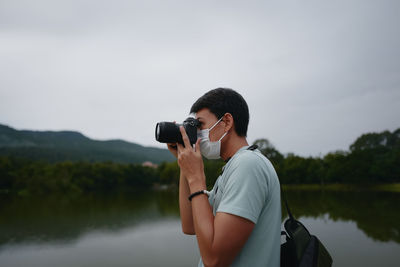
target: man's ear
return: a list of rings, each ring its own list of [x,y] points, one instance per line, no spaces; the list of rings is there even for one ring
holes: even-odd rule
[[[234,127],[234,121],[233,116],[229,113],[225,113],[224,116],[223,120],[225,123],[225,132],[227,132],[232,128]]]

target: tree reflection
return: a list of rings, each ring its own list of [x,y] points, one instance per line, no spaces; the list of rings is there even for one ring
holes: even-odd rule
[[[178,218],[179,212],[177,192],[137,192],[126,194],[72,196],[48,196],[44,198],[35,197],[27,198],[9,198],[3,196],[0,200],[0,249],[7,245],[33,242],[60,243],[73,242],[81,236],[91,231],[118,231],[141,224],[145,224],[171,217]],[[375,240],[400,242],[400,217],[397,206],[400,200],[400,194],[383,192],[373,192],[293,191],[287,191],[286,195],[291,209],[295,217],[312,217],[316,218],[328,215],[330,220],[354,221],[361,230],[367,235]],[[286,210],[283,208],[283,217],[286,217]]]
[[[169,216],[177,217],[179,212],[173,203],[177,202],[177,196],[173,193],[138,192],[127,194],[93,194],[81,196],[55,196],[20,198],[0,198],[0,211],[1,215],[0,224],[0,248],[6,244],[14,244],[24,242],[67,242],[76,240],[80,236],[91,231],[117,231],[140,224],[160,220],[164,217]]]
[[[287,191],[286,194],[290,208],[294,216],[298,218],[303,216],[316,218],[328,214],[330,219],[334,221],[340,220],[345,221],[354,221],[359,229],[363,231],[368,236],[375,240],[384,241],[394,241],[400,244],[400,216],[397,205],[400,203],[400,194],[396,193],[369,191],[352,192],[350,191],[343,192],[335,191]],[[283,217],[287,216],[283,206]]]

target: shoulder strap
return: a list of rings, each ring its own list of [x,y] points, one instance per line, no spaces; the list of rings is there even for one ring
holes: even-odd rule
[[[289,208],[289,206],[283,190],[281,185],[280,184],[281,194],[285,203],[285,206],[288,213],[288,215],[290,219],[294,219],[294,218]],[[248,147],[247,150],[253,151],[257,149],[258,147],[258,145],[252,145]]]
[[[253,151],[258,148],[258,145],[252,145],[248,147],[247,150],[249,150]]]

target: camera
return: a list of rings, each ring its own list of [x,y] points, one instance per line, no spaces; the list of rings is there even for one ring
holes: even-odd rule
[[[188,117],[182,124],[177,124],[173,122],[158,122],[156,126],[155,132],[155,136],[157,141],[163,143],[178,143],[183,144],[182,136],[179,127],[183,126],[186,132],[192,146],[197,140],[197,130],[200,125],[200,121],[192,117]]]

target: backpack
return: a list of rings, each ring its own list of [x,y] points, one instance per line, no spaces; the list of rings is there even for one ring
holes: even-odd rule
[[[283,197],[289,218],[284,223],[285,231],[281,231],[281,235],[286,235],[286,241],[281,246],[281,258],[280,267],[331,267],[333,261],[331,256],[320,240],[315,235],[311,235],[310,233],[302,223],[295,219],[290,211],[290,210],[281,186],[281,194]],[[246,149],[253,151],[259,146],[253,145]]]
[[[284,223],[284,227],[286,231],[281,231],[281,235],[286,235],[286,241],[281,246],[281,267],[331,267],[333,261],[331,256],[320,240],[315,235],[311,235],[304,225],[293,217],[288,206],[286,199],[281,188],[281,190],[289,217]]]

